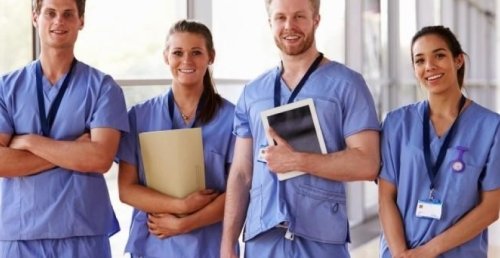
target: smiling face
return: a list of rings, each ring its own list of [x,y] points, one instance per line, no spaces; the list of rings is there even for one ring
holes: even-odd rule
[[[165,62],[169,65],[173,77],[174,83],[187,86],[188,87],[203,87],[203,78],[209,66],[213,61],[214,57],[214,53],[212,53],[207,49],[206,40],[202,35],[194,33],[184,32],[177,32],[170,35],[167,43],[167,47],[164,53]]]
[[[312,48],[315,41],[314,34],[319,23],[320,17],[314,10],[313,6],[309,0],[273,0],[269,6],[269,23],[271,27],[276,45],[285,55],[299,55]]]
[[[412,56],[414,71],[416,77],[422,87],[426,88],[429,94],[445,94],[451,91],[460,90],[458,79],[457,72],[464,64],[464,59],[463,54],[460,54],[456,57],[454,57],[445,40],[436,34],[427,34],[417,39],[412,46]]]
[[[84,21],[82,16],[80,17],[75,0],[44,0],[42,4],[39,12],[33,12],[33,25],[38,29],[42,50],[46,48],[65,49],[73,50],[78,34],[79,30],[83,28]]]

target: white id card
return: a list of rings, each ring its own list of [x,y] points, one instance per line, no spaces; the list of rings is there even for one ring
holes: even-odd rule
[[[267,163],[267,162],[264,158],[263,156],[267,148],[267,146],[262,145],[259,147],[261,147],[258,152],[257,162],[258,161],[263,163]]]
[[[441,217],[443,204],[440,202],[432,201],[428,200],[428,201],[419,200],[416,209],[416,216],[418,217],[429,218],[439,220]]]

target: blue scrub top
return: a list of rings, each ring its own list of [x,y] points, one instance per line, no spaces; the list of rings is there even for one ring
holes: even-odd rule
[[[250,83],[245,87],[236,107],[233,133],[239,137],[253,139],[253,174],[250,195],[250,201],[246,216],[244,240],[249,240],[285,221],[289,223],[289,229],[296,234],[313,241],[336,244],[343,244],[349,241],[346,198],[343,182],[325,179],[307,174],[283,181],[278,181],[276,175],[268,170],[267,165],[257,160],[260,147],[268,145],[261,119],[261,112],[274,107],[274,82],[279,69],[275,68],[265,73]],[[294,101],[311,98],[314,102],[328,153],[344,150],[346,146],[345,138],[365,130],[379,130],[379,125],[372,97],[365,82],[360,74],[339,63],[331,61],[318,67],[311,75]],[[292,93],[282,79],[280,103],[285,104]]]
[[[451,141],[443,162],[435,181],[436,198],[442,201],[443,205],[442,218],[439,220],[416,217],[415,213],[418,200],[427,200],[429,196],[430,180],[427,173],[423,151],[423,138],[422,134],[423,118],[423,111],[428,102],[425,101],[406,106],[389,113],[383,124],[382,151],[383,166],[379,177],[395,185],[397,189],[397,204],[403,220],[408,248],[414,248],[424,244],[453,225],[478,204],[481,192],[494,190],[500,188],[500,115],[488,110],[473,102],[462,113],[457,123],[454,136]],[[480,234],[466,243],[443,254],[439,257],[461,258],[472,257],[476,258],[487,257],[487,229]],[[434,164],[445,136],[438,137],[430,123],[431,157]],[[462,156],[466,168],[461,172],[452,171],[452,162],[460,157],[461,149],[466,149]],[[384,237],[381,242],[381,257],[391,257],[387,244]]]
[[[8,178],[0,178],[0,240],[25,240],[59,238],[78,236],[111,235],[120,229],[114,214],[103,175],[96,173],[82,173],[58,167],[31,176]],[[111,77],[81,62],[77,62],[74,68],[74,73],[62,101],[49,136],[56,140],[74,140],[91,129],[96,128],[112,128],[127,132],[129,128],[124,97],[121,89]],[[0,133],[12,135],[33,134],[42,134],[37,101],[35,69],[35,61],[25,67],[0,78]],[[53,87],[45,77],[42,81],[44,90],[44,99],[47,112],[65,77],[64,75]]]
[[[129,237],[125,251],[139,256],[152,257],[220,257],[220,244],[222,233],[222,222],[201,228],[185,234],[167,238],[162,240],[148,232],[147,219],[147,213],[134,208]],[[140,184],[145,185],[144,169],[140,153],[140,145],[138,141],[138,134],[142,132],[168,130],[175,128],[191,128],[192,124],[185,125],[178,109],[174,104],[174,118],[170,117],[168,110],[168,92],[132,107],[129,113],[131,132],[126,134],[122,138],[118,154],[118,158],[138,168]],[[232,161],[235,139],[231,132],[234,113],[234,105],[223,99],[223,103],[217,113],[211,121],[201,127],[202,131],[204,154],[206,188],[213,189],[221,192],[225,192],[229,166]]]

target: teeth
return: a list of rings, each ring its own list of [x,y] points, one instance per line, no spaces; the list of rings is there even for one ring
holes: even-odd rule
[[[180,72],[186,73],[190,73],[194,72],[194,69],[179,69]]]
[[[439,78],[442,77],[442,74],[438,74],[438,75],[431,76],[426,79],[428,80],[434,80]]]
[[[285,36],[284,38],[287,40],[292,40],[297,39],[300,37],[298,36]]]

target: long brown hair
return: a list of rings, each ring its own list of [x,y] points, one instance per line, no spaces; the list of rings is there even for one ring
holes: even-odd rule
[[[204,88],[202,96],[204,103],[198,103],[204,105],[198,117],[199,121],[203,124],[208,123],[216,114],[222,104],[222,100],[221,96],[217,93],[215,87],[211,74],[210,69],[207,69],[204,75],[203,82]],[[203,24],[199,22],[187,20],[180,20],[173,25],[169,30],[166,41],[167,43],[166,49],[168,46],[169,38],[172,34],[185,32],[190,33],[196,34],[202,36],[205,40],[206,47],[212,60],[215,55],[215,51],[211,32],[208,27]]]

